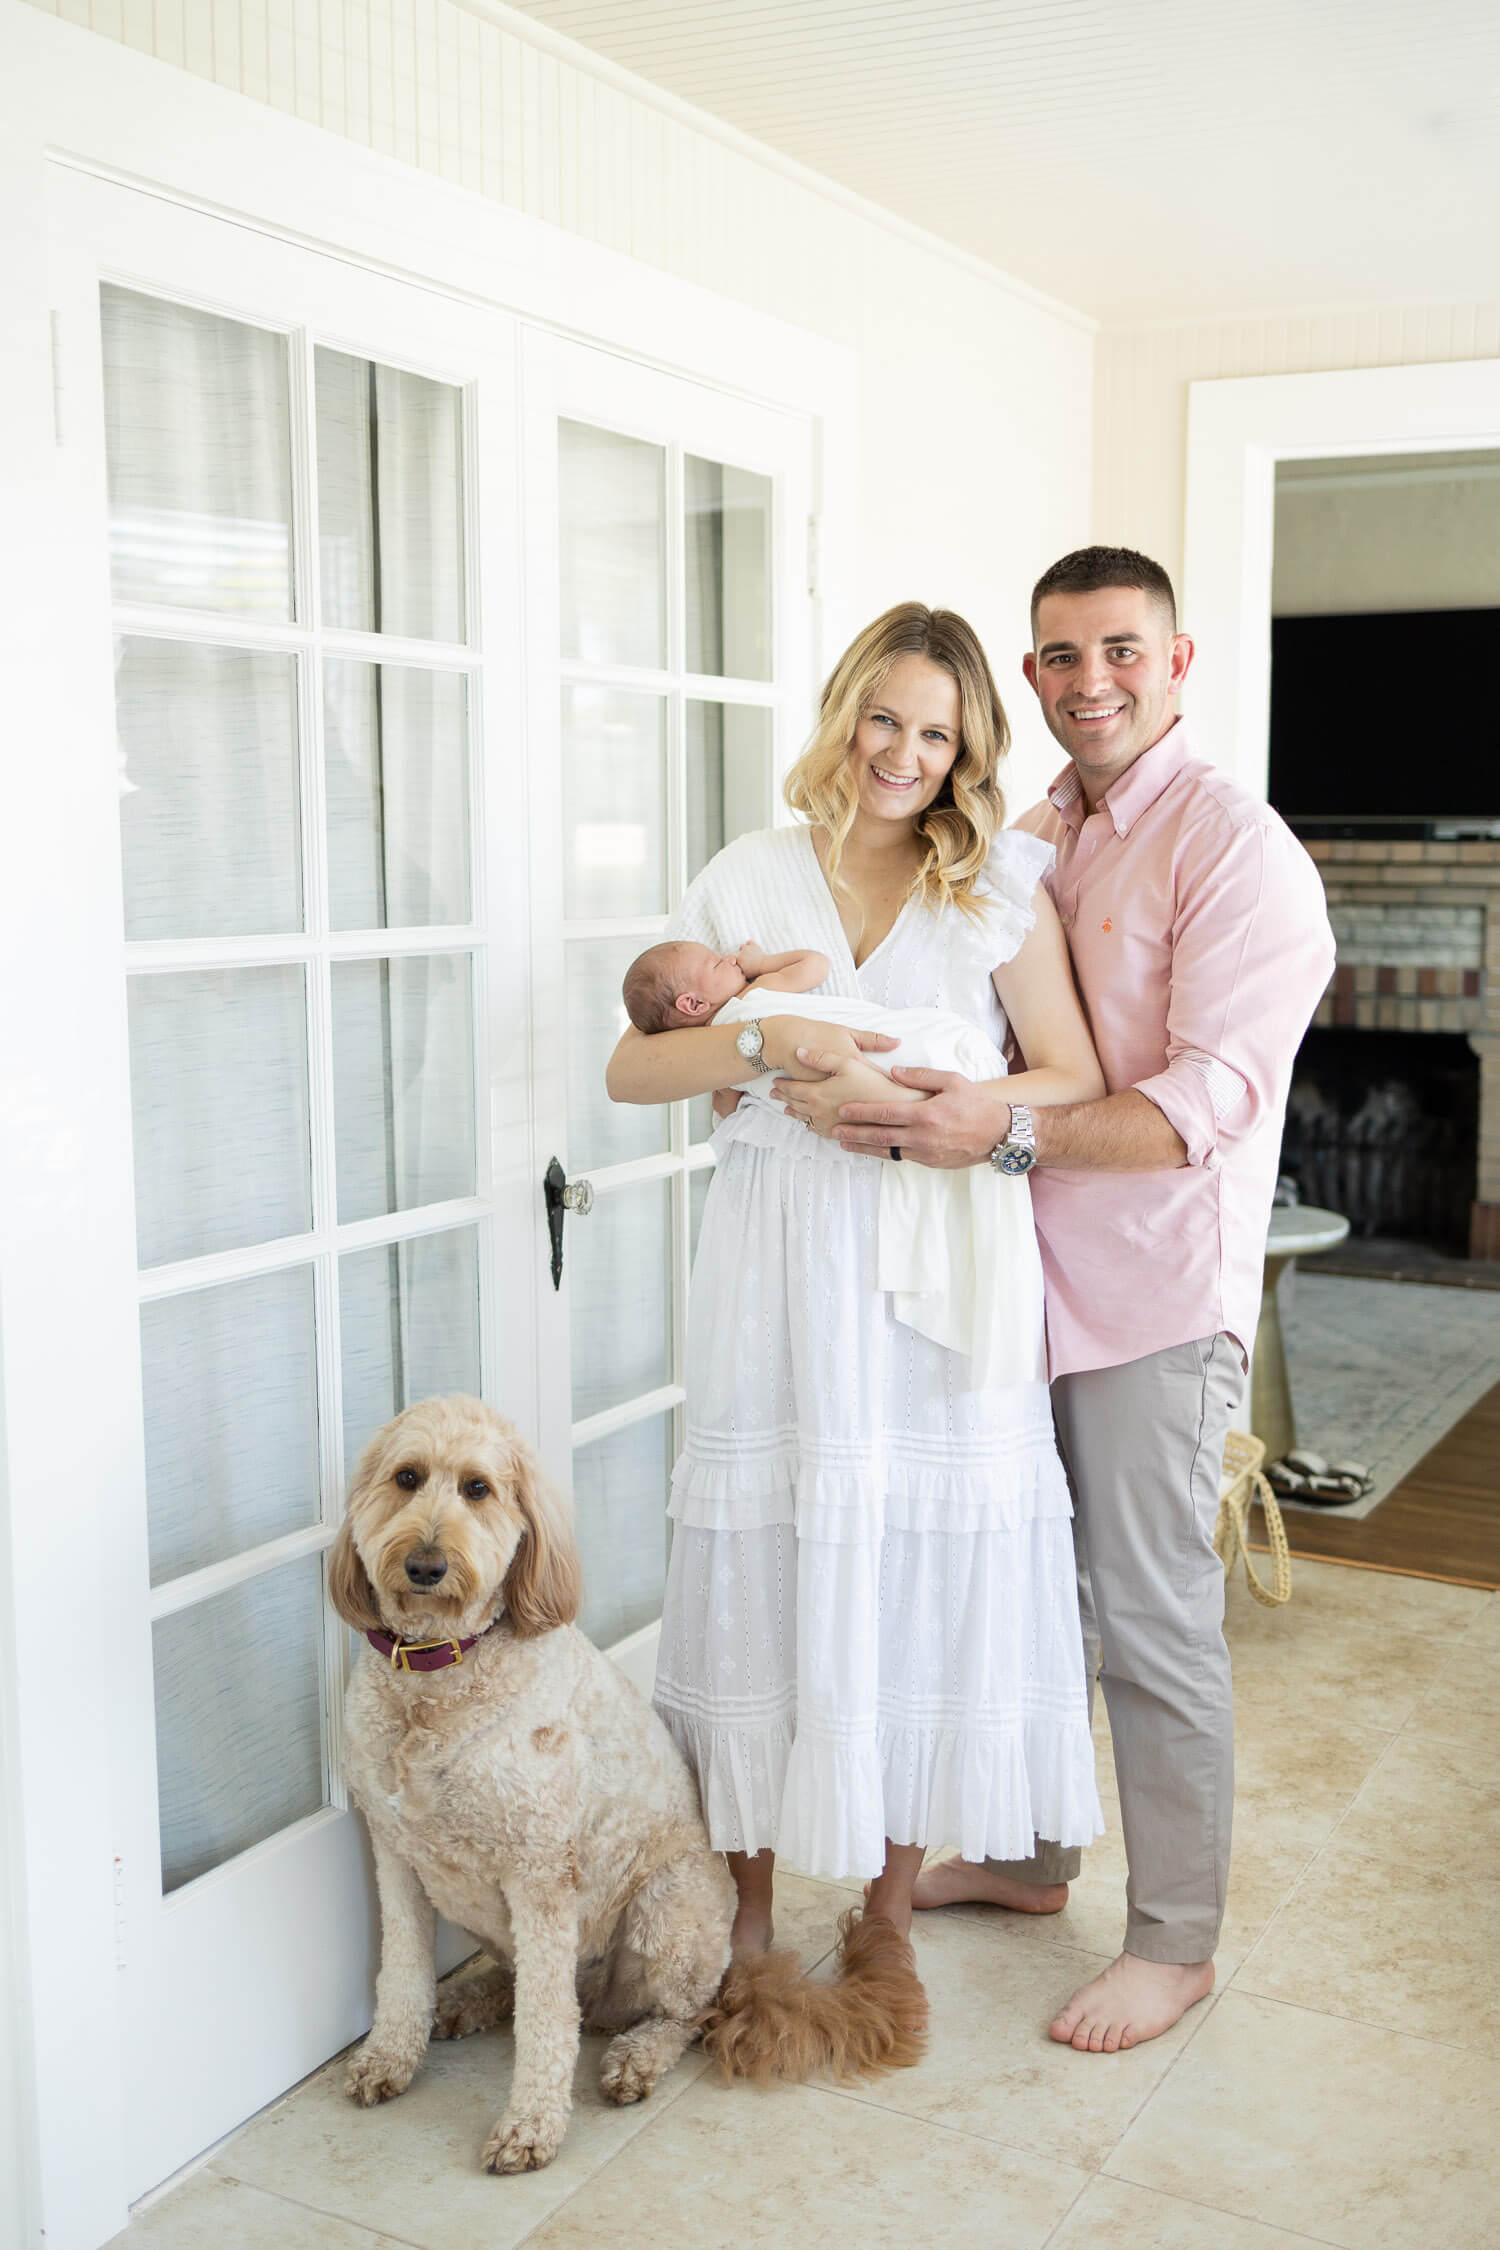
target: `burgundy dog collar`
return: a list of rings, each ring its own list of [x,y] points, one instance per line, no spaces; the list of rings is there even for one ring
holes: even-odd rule
[[[476,1645],[479,1636],[446,1639],[425,1643],[413,1643],[401,1640],[384,1629],[366,1631],[365,1638],[380,1655],[388,1659],[393,1669],[409,1672],[430,1672],[461,1664],[465,1653]]]

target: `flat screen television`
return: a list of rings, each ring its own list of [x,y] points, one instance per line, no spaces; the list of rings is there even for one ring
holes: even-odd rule
[[[1273,806],[1301,834],[1425,834],[1436,824],[1500,828],[1500,608],[1284,618],[1273,620],[1268,795]]]

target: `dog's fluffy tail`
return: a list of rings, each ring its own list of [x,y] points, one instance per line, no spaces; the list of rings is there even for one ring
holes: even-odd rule
[[[927,1996],[917,1975],[913,1948],[887,1921],[849,1909],[839,1920],[838,1973],[832,1982],[813,1982],[793,1951],[777,1951],[731,1962],[715,2005],[703,2021],[704,2048],[716,2060],[725,2079],[746,2078],[757,2084],[804,2080],[819,2072],[845,2082],[915,2065],[925,2050],[928,2016]]]

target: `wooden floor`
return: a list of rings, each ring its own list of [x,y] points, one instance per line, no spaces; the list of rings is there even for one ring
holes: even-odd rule
[[[1500,1388],[1498,1384],[1466,1414],[1367,1519],[1349,1522],[1292,1508],[1283,1511],[1292,1553],[1490,1589],[1500,1588]]]

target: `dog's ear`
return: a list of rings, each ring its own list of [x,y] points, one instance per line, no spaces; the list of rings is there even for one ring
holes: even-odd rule
[[[374,1590],[354,1541],[350,1519],[346,1516],[329,1553],[327,1581],[328,1597],[338,1614],[352,1627],[361,1632],[380,1630],[383,1622],[377,1608]]]
[[[503,1603],[518,1636],[533,1637],[575,1620],[580,1598],[580,1561],[573,1535],[570,1509],[526,1447],[516,1443],[512,1458],[512,1487],[525,1519],[522,1537],[504,1583]]]

